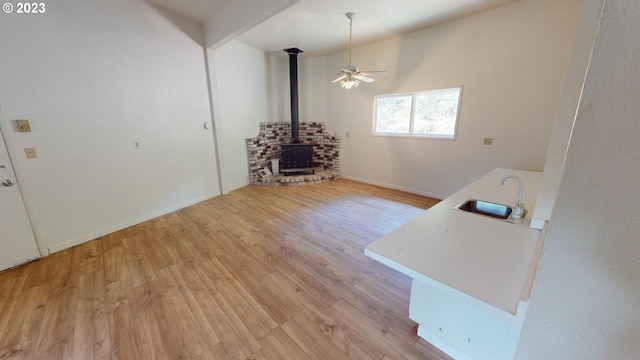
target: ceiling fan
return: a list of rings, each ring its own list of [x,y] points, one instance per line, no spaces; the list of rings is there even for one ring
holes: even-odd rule
[[[387,71],[360,71],[358,67],[351,64],[352,50],[352,23],[355,13],[349,11],[346,15],[350,22],[349,51],[349,64],[340,70],[339,77],[332,81],[332,83],[339,82],[340,86],[346,89],[356,88],[362,80],[364,83],[370,83],[374,81],[374,79],[368,76],[373,75],[386,75]]]

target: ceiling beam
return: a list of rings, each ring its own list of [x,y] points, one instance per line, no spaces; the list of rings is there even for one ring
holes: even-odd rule
[[[206,48],[216,48],[224,44],[276,14],[291,6],[301,0],[263,0],[259,1],[251,0],[232,0],[228,5],[213,18],[205,23],[205,40]]]

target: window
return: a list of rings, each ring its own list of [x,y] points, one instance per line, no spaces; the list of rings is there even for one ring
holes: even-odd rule
[[[399,94],[378,95],[374,99],[374,117],[373,131],[374,135],[393,136],[403,136],[448,139],[455,139],[460,100],[462,87],[441,89]]]

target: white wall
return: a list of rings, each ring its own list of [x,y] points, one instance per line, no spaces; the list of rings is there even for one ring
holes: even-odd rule
[[[308,56],[303,52],[297,57],[298,75],[299,122],[327,122],[327,86],[329,82],[326,70],[327,56],[312,57]],[[271,67],[269,77],[270,84],[269,97],[270,115],[269,122],[291,122],[289,60],[287,55],[273,54],[269,56]]]
[[[269,89],[268,93],[269,97],[268,103],[269,109],[269,121],[271,122],[290,121],[291,118],[289,85],[289,67],[287,58],[283,59],[280,54],[271,54],[269,57]]]
[[[389,76],[376,76],[376,82],[347,91],[334,84],[327,87],[327,125],[343,137],[342,174],[346,177],[437,197],[448,196],[482,175],[497,167],[542,171],[570,55],[581,4],[580,0],[524,0],[455,21],[354,49],[352,62],[365,70],[388,70]],[[464,85],[457,141],[371,137],[374,95],[456,86]],[[347,62],[347,52],[327,57],[327,74],[332,75]],[[493,138],[493,146],[482,146],[484,136]]]
[[[52,251],[60,250],[130,225],[219,194],[212,132],[203,128],[203,123],[211,120],[202,43],[202,27],[137,0],[116,0],[112,1],[61,1],[47,3],[46,14],[25,16],[3,14],[0,24],[0,80],[0,96],[7,120],[1,124],[8,143],[37,237]],[[30,119],[33,131],[27,134],[16,132],[11,121],[15,119]],[[38,159],[26,160],[24,147],[36,147]],[[140,141],[141,149],[133,149],[132,140]]]
[[[299,113],[301,122],[327,122],[327,87],[330,81],[327,76],[326,67],[327,57],[307,57],[303,53],[299,55],[298,67],[299,81]]]
[[[215,71],[212,83],[215,88],[213,95],[214,101],[216,130],[221,172],[223,194],[249,184],[248,171],[248,160],[245,140],[258,135],[260,122],[266,122],[269,118],[269,110],[268,103],[270,86],[268,80],[271,69],[271,58],[261,51],[238,41],[234,40],[214,50],[208,50],[210,63],[209,68]]]
[[[606,0],[583,93],[573,128],[557,199],[527,314],[517,355],[518,360],[562,359],[637,359],[640,352],[640,285],[640,193],[638,189],[640,149],[638,118],[640,107],[637,96],[640,91],[640,74],[638,70],[640,21],[640,2],[621,0]]]
[[[550,220],[553,207],[556,198],[569,138],[575,117],[595,37],[604,0],[583,1],[580,19],[576,33],[566,78],[547,152],[540,188],[536,202],[531,226],[540,229],[544,226],[544,222]]]

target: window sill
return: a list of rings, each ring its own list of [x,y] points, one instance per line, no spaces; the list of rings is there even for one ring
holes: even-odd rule
[[[414,139],[423,140],[438,140],[455,141],[456,137],[431,136],[425,135],[419,136],[415,135],[403,134],[386,134],[374,133],[370,135],[373,137],[402,138]]]

